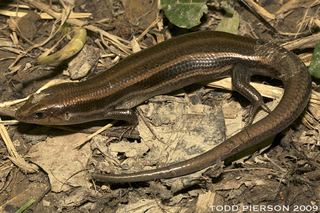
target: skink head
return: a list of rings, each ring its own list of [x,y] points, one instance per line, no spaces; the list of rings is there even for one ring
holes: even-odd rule
[[[68,113],[64,112],[62,105],[52,101],[52,97],[50,98],[51,94],[41,93],[39,94],[35,94],[30,97],[25,104],[20,107],[16,112],[15,118],[20,121],[25,123],[29,123],[45,125],[64,125],[69,124],[70,119]]]

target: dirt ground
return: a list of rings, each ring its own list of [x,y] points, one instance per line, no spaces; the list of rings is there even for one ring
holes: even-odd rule
[[[153,98],[139,107],[139,123],[134,130],[128,129],[128,124],[121,122],[113,122],[113,127],[101,130],[109,121],[101,121],[69,126],[47,126],[19,123],[13,120],[14,112],[22,104],[21,100],[55,79],[83,81],[98,73],[103,72],[134,52],[150,47],[177,35],[199,30],[214,30],[226,15],[222,1],[207,1],[208,11],[201,19],[201,24],[190,29],[175,27],[159,8],[157,0],[93,0],[63,1],[30,1],[0,1],[0,113],[4,122],[0,124],[0,212],[191,212],[320,212],[320,157],[319,152],[320,136],[319,132],[320,100],[318,81],[314,79],[312,99],[307,109],[289,128],[266,142],[267,147],[254,152],[246,153],[245,157],[225,165],[221,162],[209,168],[185,177],[139,183],[110,185],[96,182],[90,179],[91,172],[112,173],[127,173],[155,168],[190,158],[204,152],[244,128],[244,117],[248,111],[248,101],[223,85],[189,87],[173,94]],[[262,0],[255,4],[248,0],[229,2],[229,6],[239,14],[240,20],[238,34],[262,39],[282,45],[297,54],[306,65],[310,64],[313,48],[320,39],[320,1],[314,0]],[[69,44],[79,26],[86,26],[86,42],[81,52],[59,63],[40,64],[38,57],[45,52],[54,52]],[[272,79],[256,78],[269,107],[274,108],[280,97],[275,95],[282,85]],[[27,13],[22,18],[17,17],[18,11]],[[258,112],[257,119],[267,115],[262,112]],[[265,87],[266,82],[273,87]]]

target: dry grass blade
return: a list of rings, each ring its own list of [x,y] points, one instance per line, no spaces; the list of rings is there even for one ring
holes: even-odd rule
[[[23,51],[16,45],[11,41],[4,38],[0,38],[0,50],[8,51],[11,52],[15,54],[22,54],[25,52]]]
[[[275,19],[275,15],[269,12],[258,4],[253,0],[242,0],[244,3],[248,5],[252,8],[260,15],[266,20],[268,21],[273,20]]]
[[[48,82],[36,91],[35,93],[39,93],[45,89],[54,85],[60,84],[62,83],[71,82],[70,80],[60,79],[55,79]],[[26,97],[21,99],[11,100],[13,101],[8,101],[0,103],[0,108],[4,108],[12,106],[18,104],[27,100],[30,96],[30,95]],[[75,82],[77,81],[72,81]]]
[[[262,96],[274,99],[280,98],[282,96],[283,90],[282,88],[272,86],[258,83],[251,83],[251,85],[255,87],[262,95]],[[221,89],[232,90],[232,87],[231,78],[226,78],[224,79],[210,83],[207,85],[210,87],[220,88]]]
[[[17,11],[19,12],[13,11],[12,11],[0,9],[0,15],[2,15],[12,17],[22,17],[26,15],[27,13],[28,12]],[[77,13],[71,12],[69,18],[74,19],[80,19],[89,18],[93,15],[90,13]],[[46,13],[37,13],[40,15],[41,19],[53,19],[55,18],[51,16]],[[59,13],[56,13],[57,16],[61,16],[63,14]]]
[[[10,4],[4,2],[0,2],[0,6],[2,7],[6,6],[12,8],[19,8],[26,9],[30,9],[30,7],[26,5],[12,3],[8,3]]]
[[[320,41],[320,33],[316,33],[306,37],[298,39],[288,42],[285,43],[281,46],[284,46],[286,49],[291,50],[299,48],[312,48],[314,47],[316,43]]]
[[[82,147],[89,141],[94,137],[101,133],[110,128],[114,125],[114,122],[112,122],[108,124],[99,129],[93,133],[85,137],[85,139],[83,140],[78,141],[77,145],[76,146],[77,149],[80,149]]]
[[[7,108],[26,101],[27,100],[28,100],[31,95],[28,96],[24,98],[8,101],[0,103],[0,115],[3,115],[10,116],[14,117],[15,112],[12,110],[7,110]],[[70,80],[59,79],[55,79],[48,82],[36,91],[35,93],[39,93],[45,89],[51,86],[63,83],[70,82]],[[18,121],[16,120],[11,120],[1,121],[1,118],[0,121],[0,125],[13,125],[18,123]],[[72,81],[75,82],[77,81]]]
[[[282,96],[283,92],[283,89],[281,88],[263,84],[257,83],[251,83],[252,86],[258,90],[258,91],[262,96],[274,99],[278,99]],[[311,96],[308,108],[309,111],[313,113],[311,114],[314,115],[316,120],[320,120],[320,111],[316,109],[320,109],[320,93],[313,90],[312,91]],[[213,82],[207,85],[210,87],[220,88],[221,89],[232,90],[231,78],[226,78],[221,80]]]
[[[23,157],[20,156],[18,152],[17,152],[13,143],[4,125],[0,124],[0,134],[5,144],[9,154],[8,158],[17,166],[23,171],[28,173],[32,173],[37,171],[37,166],[33,165],[35,164],[30,164],[25,161]]]
[[[276,15],[282,14],[287,12],[289,11],[293,11],[293,10],[301,7],[302,6],[306,8],[308,7],[312,7],[320,3],[320,1],[318,0],[293,0],[286,2],[283,6],[276,11]]]
[[[252,86],[257,89],[258,92],[261,93],[262,96],[267,97],[273,99],[277,99],[281,97],[283,93],[283,89],[278,87],[267,85],[259,83],[251,83]],[[232,87],[231,78],[226,78],[221,80],[210,83],[206,86],[217,88],[229,90],[232,90]],[[310,104],[314,104],[319,106],[317,107],[320,107],[320,93],[313,90],[311,94]]]

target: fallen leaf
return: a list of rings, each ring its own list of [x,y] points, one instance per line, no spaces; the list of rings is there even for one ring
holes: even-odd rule
[[[88,135],[80,133],[75,133],[77,134],[73,134],[62,136],[57,136],[50,138],[43,142],[37,144],[31,147],[29,154],[31,161],[39,166],[48,174],[50,181],[52,191],[59,192],[68,190],[72,187],[80,186],[89,188],[90,186],[89,178],[85,169],[88,160],[91,156],[91,152],[89,144],[84,145],[80,150],[76,149],[78,141],[82,140]]]

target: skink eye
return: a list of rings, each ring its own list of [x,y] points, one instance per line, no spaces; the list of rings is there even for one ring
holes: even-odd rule
[[[42,112],[37,112],[33,114],[34,119],[40,119],[44,118],[44,113]]]
[[[70,120],[71,116],[71,114],[67,112],[64,114],[65,120],[69,121],[67,120]]]

